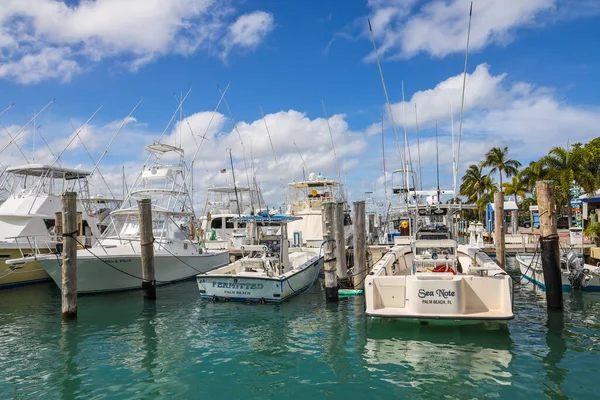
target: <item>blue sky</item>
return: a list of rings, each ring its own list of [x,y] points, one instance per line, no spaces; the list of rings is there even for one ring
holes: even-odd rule
[[[201,199],[207,186],[223,184],[230,175],[218,173],[229,164],[225,149],[232,147],[237,169],[243,169],[243,155],[254,158],[263,190],[272,204],[281,200],[281,184],[303,176],[297,146],[311,170],[332,177],[337,174],[321,100],[325,102],[341,166],[352,200],[361,199],[365,190],[375,190],[380,196],[383,185],[380,126],[385,100],[368,33],[367,17],[371,18],[399,134],[403,136],[402,80],[405,86],[405,109],[412,159],[417,164],[414,105],[418,106],[424,187],[435,187],[435,120],[439,127],[442,186],[451,187],[450,101],[454,111],[455,133],[458,127],[469,1],[391,0],[355,1],[279,1],[142,0],[116,1],[3,0],[0,18],[0,110],[15,104],[0,117],[0,121],[12,135],[52,98],[57,100],[35,120],[54,153],[60,152],[78,127],[99,107],[103,107],[80,134],[96,160],[124,118],[142,97],[143,101],[119,135],[100,168],[119,192],[121,165],[132,178],[143,160],[143,145],[159,137],[177,106],[174,94],[191,92],[182,109],[189,120],[168,127],[166,141],[179,140],[179,130],[190,156],[194,145],[190,133],[203,134],[220,96],[217,88],[232,83],[226,96],[244,143],[243,149],[223,103],[214,118],[196,164],[196,199]],[[600,2],[590,0],[474,0],[460,169],[481,158],[492,145],[508,145],[513,155],[525,164],[556,146],[595,138],[600,124],[599,84],[600,58],[596,39],[600,36]],[[400,167],[398,152],[388,113],[384,113],[387,172]],[[76,139],[63,156],[63,164],[91,168],[91,162]],[[15,145],[0,153],[0,163],[8,165],[26,162]],[[34,136],[29,126],[18,141],[31,162]],[[53,158],[36,135],[36,162]],[[260,111],[263,107],[278,159],[275,163]],[[0,126],[0,150],[9,141],[8,133]],[[96,179],[94,190],[107,192]]]

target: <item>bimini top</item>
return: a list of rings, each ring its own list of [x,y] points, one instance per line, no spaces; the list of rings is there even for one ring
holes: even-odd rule
[[[91,174],[91,172],[82,170],[50,165],[38,164],[27,164],[19,166],[6,168],[6,172],[18,175],[22,175],[54,178],[55,179],[64,179],[68,180],[85,178]]]
[[[248,216],[243,216],[238,218],[234,218],[235,221],[244,221],[249,222],[247,221],[255,222],[261,224],[267,224],[280,225],[289,222],[302,219],[303,218],[298,217],[283,215],[269,215],[265,212],[261,213],[263,214]]]
[[[153,143],[155,144],[147,145],[145,148],[146,150],[157,153],[164,153],[172,151],[182,154],[184,153],[183,149],[171,145],[159,143]]]

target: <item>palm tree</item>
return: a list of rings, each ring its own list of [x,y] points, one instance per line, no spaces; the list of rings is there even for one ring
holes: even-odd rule
[[[521,179],[520,174],[516,174],[518,175],[513,176],[511,182],[505,182],[503,185],[505,195],[514,195],[515,202],[518,206],[518,202],[517,195],[523,199],[525,198],[525,193],[527,190],[525,183]]]
[[[589,170],[587,161],[586,152],[580,147],[575,147],[570,150],[560,147],[553,147],[548,154],[539,161],[548,168],[547,177],[556,182],[557,188],[566,203],[568,215],[569,227],[571,227],[572,222],[571,195],[571,187],[574,183],[579,186],[589,193],[595,191],[596,181],[594,176]]]
[[[540,180],[546,179],[548,174],[548,170],[542,161],[540,160],[536,161],[531,161],[529,165],[521,170],[519,173],[520,180],[524,185],[527,191],[531,193],[535,193],[536,182]]]
[[[503,172],[508,177],[517,175],[518,169],[521,165],[519,161],[508,158],[508,147],[505,146],[502,150],[500,147],[494,147],[488,151],[482,164],[483,167],[491,167],[489,174],[499,173],[499,178],[500,188],[503,188],[502,179]]]
[[[476,201],[484,192],[484,188],[486,175],[480,165],[476,164],[471,164],[467,169],[464,174],[462,178],[462,182],[460,188],[460,195],[465,196],[471,201]]]
[[[496,186],[493,180],[489,175],[484,173],[481,164],[472,164],[467,169],[462,178],[462,182],[460,188],[460,195],[465,196],[471,201],[476,203],[478,207],[480,219],[482,219],[482,210],[486,203],[479,200],[489,191],[493,192]]]

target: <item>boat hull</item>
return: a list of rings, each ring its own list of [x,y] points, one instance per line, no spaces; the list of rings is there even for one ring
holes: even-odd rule
[[[210,274],[197,275],[197,281],[200,292],[202,298],[230,301],[259,302],[270,302],[275,303],[282,302],[302,292],[312,285],[317,278],[319,267],[319,256],[314,256],[301,266],[280,277],[268,277],[246,276],[219,274],[217,270]]]
[[[536,266],[530,266],[532,257],[523,258],[522,256],[517,256],[516,258],[519,264],[520,271],[523,277],[528,281],[533,283],[545,292],[546,286],[542,269],[540,263],[536,261]],[[587,286],[577,290],[587,292],[596,292],[600,291],[600,275],[594,275],[589,281]],[[568,277],[569,274],[561,270],[561,277],[562,289],[564,292],[568,292],[572,290]]]
[[[95,293],[141,289],[141,256],[137,254],[113,256],[105,256],[99,259],[89,254],[83,255],[78,255],[77,264],[77,293]],[[217,253],[204,253],[200,255],[174,257],[169,254],[155,254],[154,259],[156,285],[163,285],[194,278],[199,272],[206,272],[210,270],[228,264],[228,252],[219,252]],[[60,288],[62,284],[62,263],[60,258],[47,258],[39,261],[41,265]]]
[[[18,249],[6,249],[0,248],[0,254],[3,258],[0,258],[0,289],[1,289],[49,281],[50,277],[37,261],[33,260],[20,265],[8,265],[4,263],[4,259],[12,259],[22,257],[21,251]],[[30,249],[23,249],[23,253],[28,254],[34,252]]]

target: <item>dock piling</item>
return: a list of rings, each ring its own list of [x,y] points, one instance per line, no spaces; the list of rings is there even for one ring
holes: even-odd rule
[[[347,279],[346,251],[345,246],[344,223],[344,202],[338,202],[335,204],[335,208],[334,227],[335,225],[334,235],[336,247],[335,258],[336,256],[336,274],[338,280]]]
[[[556,206],[554,200],[554,186],[552,181],[538,181],[536,184],[540,225],[541,257],[543,273],[546,289],[547,308],[551,310],[563,310],[562,281],[560,267],[559,242],[559,237],[557,233],[556,218]]]
[[[156,283],[154,261],[154,241],[152,225],[152,220],[151,199],[143,199],[138,201],[138,206],[140,222],[140,241],[141,253],[142,275],[142,288],[144,292],[144,298],[152,300],[156,300]]]
[[[505,238],[504,215],[504,193],[501,191],[494,194],[494,226],[495,238],[496,256],[497,262],[502,269],[506,270],[505,247]]]
[[[364,287],[364,282],[366,275],[366,235],[365,222],[366,218],[365,211],[365,201],[357,201],[353,203],[354,209],[354,216],[353,220],[354,232],[354,240],[353,244],[354,250],[354,268],[353,283],[355,289],[360,289]]]
[[[324,247],[324,270],[325,284],[326,302],[334,302],[338,301],[338,287],[336,271],[336,245],[333,232],[334,232],[335,214],[336,203],[330,202],[328,203],[323,203],[323,217],[322,221],[323,225],[323,238],[325,242]]]
[[[61,194],[61,206],[62,210],[61,221],[61,234],[63,247],[62,256],[62,293],[61,297],[62,303],[62,317],[64,320],[75,319],[77,316],[77,226],[76,192],[66,192]]]

